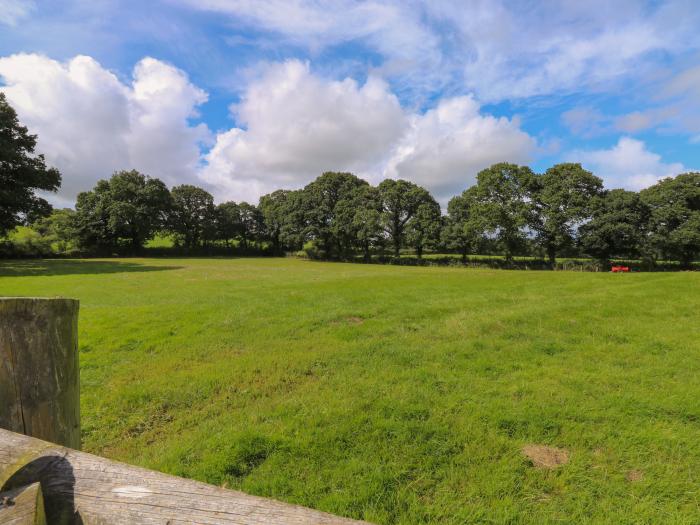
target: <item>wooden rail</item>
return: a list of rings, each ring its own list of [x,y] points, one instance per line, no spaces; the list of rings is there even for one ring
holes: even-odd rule
[[[74,525],[160,525],[191,524],[214,525],[333,525],[363,523],[302,507],[251,495],[120,463],[76,450],[80,445],[77,333],[78,302],[70,299],[0,298],[0,525]]]
[[[167,524],[246,525],[270,524],[305,525],[309,524],[334,525],[362,523],[302,507],[255,496],[124,464],[0,429],[0,485],[5,490],[15,489],[39,482],[42,488],[48,524],[83,524],[144,525]],[[3,511],[0,506],[0,524]]]

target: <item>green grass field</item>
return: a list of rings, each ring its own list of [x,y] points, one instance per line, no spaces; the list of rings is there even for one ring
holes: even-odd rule
[[[81,299],[80,331],[83,449],[108,457],[381,524],[535,523],[696,524],[700,521],[700,273],[654,273],[619,275],[596,273],[505,271],[321,263],[288,259],[122,259],[118,260],[0,261],[0,295],[72,296]],[[567,448],[570,462],[552,470],[534,468],[520,451],[527,443]]]

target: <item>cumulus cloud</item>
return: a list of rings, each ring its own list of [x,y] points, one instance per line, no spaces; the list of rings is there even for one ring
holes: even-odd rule
[[[20,21],[28,16],[36,7],[33,0],[0,0],[0,24],[15,26]]]
[[[213,147],[206,157],[207,165],[201,174],[202,178],[218,188],[225,197],[256,200],[258,195],[279,187],[299,187],[327,170],[347,170],[363,174],[372,171],[403,132],[406,122],[400,104],[384,82],[370,77],[363,86],[349,78],[341,81],[326,80],[312,74],[307,63],[289,61],[285,63],[270,65],[265,73],[247,88],[240,103],[231,109],[239,126],[219,134]]]
[[[37,149],[46,156],[48,163],[57,167],[63,174],[63,183],[58,202],[70,202],[78,192],[90,189],[98,179],[108,177],[114,170],[134,168],[172,183],[195,179],[200,160],[199,144],[210,137],[205,125],[191,126],[188,120],[207,97],[205,92],[191,84],[183,72],[172,66],[152,58],[145,58],[136,65],[130,83],[125,83],[90,57],[78,56],[64,63],[37,54],[19,54],[0,58],[0,77],[6,85],[0,88],[17,111],[22,123],[39,136]]]
[[[349,170],[376,182],[383,177],[405,178],[425,186],[441,197],[472,184],[478,171],[497,161],[525,162],[536,147],[534,139],[520,129],[518,121],[480,114],[480,105],[470,96],[442,100],[434,110],[411,114],[406,112],[384,82],[371,77],[363,86],[350,79],[339,81],[324,79],[312,73],[308,64],[296,60],[270,66],[265,74],[249,86],[233,113],[240,126],[219,134],[213,147],[206,157],[207,165],[200,175],[228,198],[255,200],[259,195],[280,187],[294,188],[304,185],[325,170]]]
[[[98,179],[108,177],[114,170],[134,168],[172,185],[189,182],[209,187],[218,199],[257,200],[259,196],[275,189],[301,187],[326,170],[349,170],[376,183],[383,177],[399,177],[415,181],[442,197],[469,186],[480,169],[499,161],[526,162],[537,146],[535,140],[520,129],[518,120],[483,115],[472,96],[445,98],[428,112],[414,113],[404,109],[385,81],[371,76],[362,85],[352,79],[332,80],[313,73],[308,63],[295,60],[267,65],[243,92],[239,103],[230,107],[237,126],[213,136],[205,125],[189,123],[207,96],[177,68],[152,58],[144,58],[135,66],[131,79],[125,82],[88,56],[78,56],[64,63],[31,53],[0,58],[0,78],[7,85],[0,87],[31,132],[39,135],[38,150],[64,174],[61,192],[53,201],[61,205],[70,204],[78,192],[90,189]]]
[[[642,141],[626,137],[621,137],[616,145],[609,149],[573,152],[567,156],[571,162],[580,162],[588,169],[603,179],[607,188],[621,188],[637,190],[650,186],[660,179],[688,171],[681,163],[663,163],[661,156],[648,150]]]
[[[429,188],[442,200],[474,184],[476,174],[481,170],[497,162],[525,163],[529,161],[537,145],[533,138],[520,129],[517,119],[498,118],[480,113],[480,107],[473,97],[465,96],[442,100],[435,109],[411,116],[409,129],[389,160],[385,173],[387,177],[408,179]]]

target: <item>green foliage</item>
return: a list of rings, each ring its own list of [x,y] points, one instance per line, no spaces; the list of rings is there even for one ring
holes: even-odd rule
[[[371,248],[381,245],[382,241],[381,210],[381,197],[378,189],[365,184],[353,188],[348,197],[340,201],[336,207],[337,217],[333,228],[334,234],[343,239],[343,243],[346,247],[344,256],[348,256],[352,248],[359,248],[362,252],[365,260],[369,261]]]
[[[174,240],[171,235],[167,234],[156,234],[153,238],[148,241],[145,245],[146,248],[172,248],[174,245]]]
[[[582,225],[579,229],[580,244],[585,252],[600,260],[607,262],[613,257],[634,258],[639,256],[645,243],[645,235],[649,212],[648,208],[641,200],[638,193],[619,189],[607,191],[591,200],[592,217],[590,221]]]
[[[425,202],[418,207],[415,214],[406,224],[406,240],[415,250],[418,259],[421,259],[425,249],[431,249],[436,247],[440,239],[442,224],[441,210],[439,204],[431,198],[426,198]]]
[[[583,168],[579,164],[566,163],[553,166],[542,175],[535,177],[532,195],[535,207],[532,224],[537,233],[538,240],[548,257],[551,264],[555,264],[557,254],[563,249],[574,245],[576,228],[591,217],[592,205],[602,192],[603,184],[602,180]]]
[[[48,257],[54,254],[54,248],[49,238],[44,236],[32,227],[24,226],[19,226],[8,234],[7,239],[0,241],[0,257]]]
[[[15,110],[9,105],[4,94],[0,91],[0,238],[19,225],[33,221],[51,212],[51,207],[46,200],[36,195],[37,190],[55,192],[60,187],[61,179],[60,173],[55,169],[46,167],[44,156],[35,154],[37,136],[29,134],[27,128],[20,124]]]
[[[476,254],[503,254],[509,268],[517,256],[548,257],[548,267],[555,270],[570,264],[558,265],[557,258],[578,257],[585,253],[595,258],[587,267],[598,269],[610,258],[643,258],[648,269],[658,260],[675,259],[688,269],[700,254],[699,173],[690,173],[662,181],[640,194],[619,190],[603,191],[602,180],[575,163],[557,164],[539,176],[526,167],[502,162],[479,172],[476,184],[450,200],[444,218],[440,206],[427,190],[409,181],[386,179],[375,188],[351,173],[325,172],[300,191],[278,190],[260,198],[259,205],[229,201],[214,207],[213,197],[200,187],[182,184],[169,192],[162,182],[129,170],[115,173],[110,180],[100,180],[92,191],[79,194],[75,216],[57,215],[46,222],[34,221],[50,253],[65,254],[77,247],[84,253],[135,254],[282,255],[285,251],[303,253],[305,257],[340,260],[358,260],[358,254],[367,262],[385,258],[385,249],[390,245],[398,265],[402,252],[411,252],[420,261],[425,253],[434,250],[458,252],[463,263]],[[13,254],[13,243],[4,242],[0,256],[34,253],[23,249]],[[147,241],[158,235],[167,235],[172,242],[158,247]],[[30,246],[39,247],[39,238]]]
[[[298,236],[298,229],[294,223],[295,215],[296,202],[299,192],[287,190],[277,190],[269,194],[261,197],[259,203],[258,208],[261,214],[261,220],[264,236],[271,241],[274,254],[281,254],[283,247],[292,248],[299,245]]]
[[[672,257],[677,259],[687,266],[700,254],[700,173],[685,173],[673,178],[667,178],[644,190],[640,194],[642,201],[650,208],[649,235],[649,247],[664,258]]]
[[[216,229],[216,214],[212,195],[200,188],[190,185],[181,185],[173,188],[171,192],[172,203],[167,222],[169,232],[175,236],[178,243],[182,244],[187,248],[193,248],[199,246],[202,241],[212,238]]]
[[[242,229],[240,207],[234,202],[230,201],[217,205],[215,211],[215,218],[217,238],[223,240],[228,247],[232,240],[238,237]]]
[[[315,240],[326,257],[341,257],[349,252],[353,240],[346,223],[347,218],[343,212],[344,203],[355,198],[355,190],[360,187],[367,186],[367,182],[350,173],[326,172],[305,187],[302,200],[304,233],[306,238]]]
[[[496,237],[502,245],[506,259],[512,259],[513,255],[526,243],[526,228],[534,226],[535,218],[532,200],[535,183],[535,176],[529,167],[506,163],[499,163],[479,172],[474,192],[474,198],[473,213],[480,217],[486,232]]]
[[[404,242],[405,231],[407,223],[416,215],[420,206],[424,204],[430,205],[434,200],[427,190],[411,182],[404,180],[386,179],[379,184],[378,188],[381,196],[383,228],[394,248],[394,255],[398,257]]]
[[[74,210],[66,208],[64,209],[53,210],[49,216],[37,220],[31,227],[50,244],[53,253],[66,254],[77,248],[75,241],[76,237],[76,214]]]
[[[442,234],[442,242],[450,249],[458,251],[461,255],[464,262],[467,258],[468,253],[478,253],[483,243],[485,233],[487,226],[481,215],[477,213],[477,187],[471,187],[463,192],[460,196],[453,197],[448,204],[448,215]]]
[[[259,239],[263,236],[264,229],[263,222],[263,217],[257,207],[246,202],[241,202],[238,206],[240,214],[240,229],[239,238],[244,249],[248,248],[251,241]]]
[[[0,261],[1,293],[20,296],[68,296],[80,299],[81,412],[84,450],[127,462],[384,525],[483,523],[600,523],[689,524],[697,522],[700,451],[698,436],[700,353],[697,313],[700,309],[700,274],[691,272],[658,273],[510,272],[478,269],[403,267],[302,261],[289,258]],[[568,449],[571,461],[555,470],[534,469],[520,451],[530,442]],[[643,472],[642,480],[627,480],[631,471]]]
[[[135,170],[115,172],[109,180],[100,180],[92,191],[80,193],[77,199],[74,223],[78,243],[84,247],[115,248],[126,242],[132,250],[137,251],[158,231],[163,229],[171,206],[170,192],[162,181],[144,175]]]
[[[326,256],[325,252],[319,248],[318,243],[315,241],[311,240],[304,243],[301,252],[305,258],[316,260],[325,258]]]

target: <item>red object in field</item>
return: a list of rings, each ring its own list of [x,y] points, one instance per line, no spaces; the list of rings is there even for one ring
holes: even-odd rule
[[[617,265],[618,266],[612,266],[611,271],[614,273],[624,272],[628,272],[631,270],[628,268],[630,267]]]

